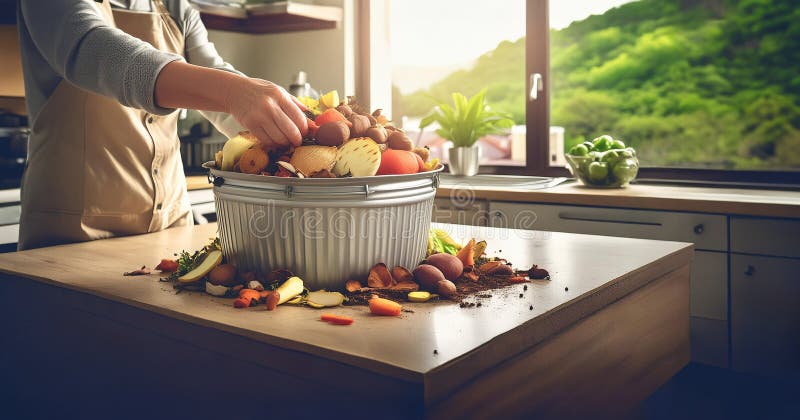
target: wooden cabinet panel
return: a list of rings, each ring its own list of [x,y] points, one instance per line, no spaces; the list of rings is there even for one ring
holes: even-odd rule
[[[785,219],[742,217],[731,217],[731,252],[800,258],[800,219]]]
[[[504,227],[601,235],[677,241],[694,243],[698,250],[728,251],[727,234],[727,216],[711,214],[604,208],[499,202],[491,202],[489,223],[495,227]]]
[[[767,374],[794,375],[800,374],[800,273],[800,259],[778,258],[731,254],[731,323],[732,367],[737,370]]]

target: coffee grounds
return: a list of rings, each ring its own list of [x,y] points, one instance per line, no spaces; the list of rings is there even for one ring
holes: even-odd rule
[[[500,289],[508,287],[520,283],[511,281],[512,276],[495,276],[479,275],[477,282],[465,277],[461,277],[454,282],[457,288],[456,294],[449,299],[441,298],[432,298],[431,301],[438,300],[448,300],[457,303],[461,303],[466,299],[471,297],[480,298],[491,298],[493,294],[481,293],[489,290]],[[369,300],[373,295],[399,302],[406,302],[408,291],[385,289],[363,289],[355,292],[345,292],[347,299],[343,305],[368,305]],[[463,307],[472,307],[476,306],[474,302],[471,305],[466,303]]]

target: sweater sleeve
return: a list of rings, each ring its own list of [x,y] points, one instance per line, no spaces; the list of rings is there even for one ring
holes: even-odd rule
[[[174,110],[157,106],[154,99],[155,82],[161,69],[170,62],[184,59],[180,56],[160,51],[145,42],[109,25],[102,16],[97,3],[92,0],[25,0],[19,2],[21,15],[37,49],[56,73],[73,84],[90,91],[114,98],[124,105],[145,110],[151,113],[163,115]]]

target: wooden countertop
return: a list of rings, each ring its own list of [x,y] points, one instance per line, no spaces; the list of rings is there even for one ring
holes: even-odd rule
[[[482,300],[482,307],[464,309],[453,303],[405,304],[415,312],[392,318],[370,316],[367,307],[343,307],[325,311],[354,316],[355,325],[338,329],[318,321],[320,310],[287,306],[270,313],[261,306],[244,310],[233,309],[231,300],[194,292],[175,293],[170,285],[158,281],[158,276],[123,277],[121,273],[146,265],[152,267],[162,258],[182,249],[198,249],[216,234],[216,224],[169,229],[161,232],[0,255],[0,272],[86,293],[205,327],[217,329],[283,348],[310,354],[409,382],[430,384],[459,383],[528,348],[656,279],[688,264],[692,255],[692,245],[684,243],[544,232],[442,225],[458,239],[477,237],[489,240],[489,254],[499,253],[521,268],[536,263],[550,270],[552,281],[533,281],[525,292],[522,284],[491,293],[493,297]]]
[[[442,183],[437,190],[437,198],[446,198],[458,193],[458,190],[470,190],[470,196],[477,199],[501,201],[575,205],[710,213],[770,217],[800,218],[800,192],[793,191],[681,186],[673,185],[632,185],[623,189],[605,189],[587,188],[575,182],[569,182],[552,188],[536,190],[526,190],[510,187],[501,189],[494,187],[490,188],[470,185],[469,178],[464,178],[464,182],[457,185]],[[188,176],[187,181],[189,190],[211,188],[206,176]]]
[[[524,190],[471,187],[468,182],[458,186],[440,185],[436,197],[449,197],[460,190],[471,189],[475,198],[497,201],[505,201],[611,207],[740,215],[772,217],[800,217],[800,192],[790,191],[658,185],[632,185],[622,189],[602,189],[588,188],[573,182],[542,190]]]

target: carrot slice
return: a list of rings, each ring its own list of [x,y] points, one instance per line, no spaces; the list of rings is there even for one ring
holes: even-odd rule
[[[354,322],[353,318],[345,316],[340,315],[328,314],[321,314],[321,320],[336,325],[350,325]]]
[[[370,298],[369,303],[370,310],[374,315],[391,316],[399,316],[403,307],[398,303],[388,299],[375,297],[371,299]]]

